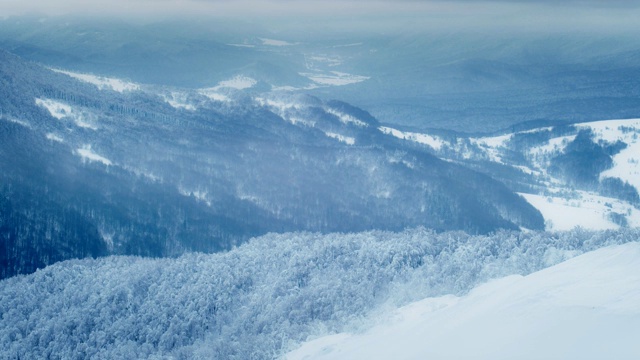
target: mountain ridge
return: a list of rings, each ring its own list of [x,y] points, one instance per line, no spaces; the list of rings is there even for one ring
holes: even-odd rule
[[[486,233],[497,229],[542,228],[542,216],[526,201],[486,175],[441,160],[420,148],[385,135],[377,129],[377,120],[364,111],[339,101],[325,102],[315,97],[275,92],[255,94],[231,87],[236,82],[227,82],[206,91],[138,85],[116,91],[29,63],[4,52],[0,92],[8,94],[3,103],[3,127],[13,127],[15,131],[36,134],[20,155],[28,163],[31,156],[48,153],[65,158],[66,170],[43,173],[41,169],[32,169],[32,186],[45,188],[96,225],[112,253],[163,256],[178,254],[185,250],[216,251],[229,248],[254,236],[270,232],[294,231],[349,232],[374,229],[401,230],[407,227],[428,226],[439,231],[461,229],[476,233]],[[25,183],[10,173],[5,173],[3,194],[9,194],[7,189]],[[186,99],[186,104],[171,103],[165,94]],[[141,236],[153,245],[149,251],[135,239]],[[92,183],[76,182],[73,187],[59,185],[78,178]],[[82,201],[73,193],[80,190],[92,201]],[[3,166],[21,166],[6,162]]]

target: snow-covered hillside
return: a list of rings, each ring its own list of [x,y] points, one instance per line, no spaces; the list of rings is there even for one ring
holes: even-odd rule
[[[379,127],[384,134],[428,147],[436,154],[451,161],[463,163],[504,181],[517,191],[542,213],[548,230],[564,230],[579,226],[592,229],[609,229],[624,226],[640,226],[640,204],[638,196],[640,189],[640,119],[622,119],[543,127],[492,136],[466,137],[459,135],[446,136],[412,131],[403,131],[390,127]]]
[[[404,353],[378,338],[380,333],[413,351],[425,350],[431,335],[442,344],[431,344],[434,350],[466,351],[491,352],[481,345],[513,345],[502,349],[515,351],[535,345],[536,336],[561,349],[589,349],[602,345],[594,354],[608,351],[612,358],[637,348],[639,289],[640,229],[600,232],[576,231],[560,233],[528,232],[504,232],[483,236],[471,236],[460,232],[436,233],[421,228],[397,233],[377,231],[353,234],[318,234],[302,233],[272,234],[257,238],[228,252],[212,254],[190,253],[177,258],[146,258],[117,256],[61,262],[31,274],[0,280],[0,359],[78,358],[133,359],[179,358],[192,359],[273,359],[300,346],[306,340],[371,327],[370,317],[381,326],[364,336],[324,338],[325,348],[345,349],[340,359],[360,359],[358,351],[374,350],[385,359],[397,359]],[[599,248],[633,242],[631,245],[594,252],[547,271],[520,277]],[[379,314],[426,298],[430,298],[382,319]],[[379,342],[356,346],[355,353],[345,353],[356,339],[374,339]],[[512,275],[472,290],[478,284]],[[302,355],[318,353],[305,346]],[[511,337],[490,337],[500,332]]]
[[[430,298],[416,302],[388,314],[378,315],[375,326],[361,334],[340,333],[316,339],[288,354],[287,360],[354,359],[473,359],[477,360],[520,359],[640,359],[640,253],[640,243],[631,243],[601,249],[569,260],[560,264],[526,276],[513,275],[481,285],[462,297],[449,296]]]

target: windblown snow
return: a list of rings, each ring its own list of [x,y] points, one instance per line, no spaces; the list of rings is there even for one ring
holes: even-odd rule
[[[579,359],[636,359],[640,357],[640,288],[640,244],[630,243],[601,249],[569,260],[560,264],[526,276],[513,275],[481,285],[463,297],[447,296],[422,300],[375,319],[378,325],[361,334],[343,333],[320,338],[309,342],[287,355],[287,360],[372,359]]]

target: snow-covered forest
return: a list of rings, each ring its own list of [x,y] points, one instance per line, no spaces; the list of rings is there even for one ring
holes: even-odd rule
[[[48,359],[393,360],[451,359],[455,360],[640,359],[640,81],[640,6],[631,2],[553,1],[240,0],[0,0],[0,360]]]
[[[85,358],[272,359],[292,350],[302,341],[337,332],[362,330],[368,327],[365,316],[387,308],[394,308],[420,299],[447,294],[464,294],[483,282],[513,274],[526,275],[586,252],[607,246],[639,241],[640,229],[594,232],[579,230],[558,233],[505,231],[490,235],[471,236],[461,232],[436,233],[420,228],[397,233],[376,231],[354,234],[332,234],[294,233],[265,235],[224,254],[187,254],[175,259],[153,259],[122,256],[61,262],[31,274],[3,280],[0,290],[0,358]]]

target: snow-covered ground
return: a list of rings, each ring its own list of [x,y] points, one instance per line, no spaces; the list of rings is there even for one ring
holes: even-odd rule
[[[74,108],[67,104],[55,100],[43,98],[36,98],[35,103],[39,106],[43,107],[48,110],[51,116],[59,120],[68,119],[72,120],[78,127],[97,130],[97,127],[86,120],[89,114],[80,110]]]
[[[579,226],[586,229],[598,230],[613,229],[620,227],[612,221],[608,214],[615,213],[625,215],[629,226],[635,227],[640,226],[640,211],[627,203],[616,199],[600,196],[590,193],[580,191],[576,193],[580,197],[573,199],[558,197],[520,193],[527,201],[540,211],[546,221],[546,230],[559,230],[557,231],[569,230]]]
[[[59,69],[52,69],[53,71],[64,74],[81,81],[95,85],[98,89],[103,90],[111,90],[116,91],[121,93],[140,90],[140,86],[137,84],[117,78],[103,77],[90,74],[85,74],[61,70]]]
[[[197,110],[197,107],[195,105],[188,101],[188,93],[175,91],[171,91],[169,94],[165,94],[161,95],[164,100],[173,107],[177,109],[183,109],[191,111]]]
[[[300,104],[295,102],[285,101],[275,98],[276,99],[265,97],[257,97],[254,99],[258,105],[269,108],[272,111],[277,114],[285,120],[289,119],[288,113],[292,110],[299,110],[304,108],[304,106]],[[293,123],[300,122],[295,120],[289,120]]]
[[[389,127],[380,127],[379,130],[388,135],[429,146],[439,155],[450,161],[491,161],[498,164],[510,166],[530,176],[531,185],[542,190],[537,194],[521,194],[535,207],[540,211],[547,222],[547,230],[569,230],[577,226],[597,230],[619,228],[620,218],[624,218],[628,226],[640,226],[640,211],[630,203],[584,191],[577,191],[569,181],[556,177],[550,169],[553,158],[561,154],[575,139],[579,130],[591,130],[592,141],[603,146],[610,146],[621,140],[626,147],[612,157],[613,164],[611,168],[600,173],[600,178],[617,178],[640,190],[640,119],[628,119],[626,120],[608,120],[576,124],[573,130],[558,131],[556,136],[549,136],[554,131],[554,127],[546,127],[495,136],[460,138],[455,141],[444,140],[440,137],[424,133],[405,132]],[[540,142],[532,140],[528,145],[526,141],[513,143],[516,135],[531,134],[540,138],[551,137]],[[555,192],[559,195],[548,196],[548,192]],[[573,195],[564,198],[561,193]]]
[[[427,145],[437,151],[440,150],[445,143],[441,139],[431,135],[427,134],[411,132],[404,132],[393,128],[387,127],[379,127],[379,130],[384,133],[401,139],[413,141],[422,144]]]
[[[81,148],[78,148],[77,151],[78,155],[82,157],[84,159],[89,161],[100,162],[108,166],[112,165],[113,163],[108,159],[102,156],[97,154],[91,149],[91,145],[86,145]]]
[[[330,132],[325,132],[326,136],[332,138],[349,145],[354,145],[355,143],[355,138],[341,135],[341,134]]]
[[[67,116],[71,116],[72,112],[72,108],[68,105],[54,100],[37,98],[35,101],[36,104],[48,110],[51,116],[55,118],[60,120]]]
[[[341,333],[312,340],[286,355],[287,360],[371,359],[492,359],[616,359],[620,360],[640,358],[640,256],[640,243],[629,243],[596,250],[527,276],[513,275],[481,285],[463,297],[447,296],[422,300],[371,320],[377,325],[359,334]]]
[[[366,127],[367,125],[368,124],[363,121],[358,119],[348,114],[343,113],[337,110],[327,107],[325,109],[326,112],[335,116],[344,124],[353,124],[360,127]]]
[[[640,142],[638,138],[640,131],[640,119],[635,119],[631,120],[614,120],[593,122],[579,125],[579,127],[586,128],[590,128],[598,140],[604,140],[613,143],[619,140],[627,144],[627,147],[613,157],[614,164],[612,168],[602,173],[601,177],[616,177],[628,182],[636,188],[640,190]]]

